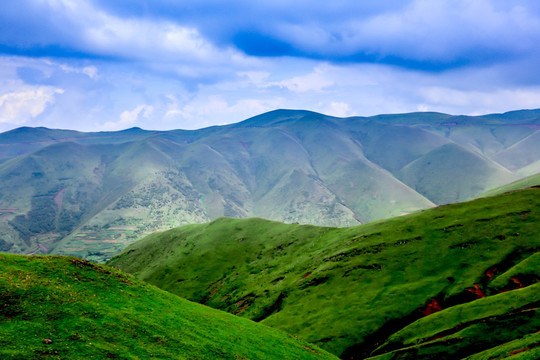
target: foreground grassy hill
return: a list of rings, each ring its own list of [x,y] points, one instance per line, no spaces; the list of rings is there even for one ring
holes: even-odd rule
[[[299,336],[345,358],[382,357],[455,359],[470,356],[489,358],[489,354],[538,353],[540,321],[537,310],[540,299],[539,270],[540,188],[524,190],[458,204],[443,206],[392,219],[349,228],[335,228],[283,224],[255,218],[242,220],[223,218],[207,224],[191,225],[151,235],[130,246],[109,263],[163,289],[201,303],[252,319]]]
[[[334,357],[308,343],[296,339],[277,330],[204,306],[184,300],[113,269],[76,258],[41,256],[24,256],[0,254],[0,359],[9,359],[157,359],[330,359]]]

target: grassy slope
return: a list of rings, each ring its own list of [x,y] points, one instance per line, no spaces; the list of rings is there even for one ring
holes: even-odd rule
[[[539,249],[538,226],[540,219],[540,188],[520,191],[459,204],[444,206],[393,219],[350,228],[327,228],[276,223],[259,219],[219,219],[208,224],[186,226],[150,236],[134,244],[112,259],[110,263],[162,288],[192,300],[247,317],[300,336],[336,354],[361,358],[373,353],[380,345],[383,352],[406,348],[415,338],[409,336],[400,343],[393,338],[417,321],[432,320],[427,314],[440,308],[447,309],[448,316],[432,331],[454,345],[456,313],[450,311],[460,304],[474,317],[477,307],[482,309],[482,317],[494,317],[488,328],[478,326],[471,316],[458,335],[470,340],[503,331],[508,322],[497,322],[499,304],[504,304],[506,317],[516,313],[521,322],[509,335],[493,336],[491,342],[483,342],[477,347],[455,348],[459,356],[471,355],[519,338],[532,328],[538,330],[536,311],[527,310],[526,317],[515,304],[519,294],[515,288],[538,283],[538,256],[532,256]],[[540,300],[540,293],[531,289],[523,302],[527,307]],[[429,356],[445,357],[446,347],[426,347]],[[418,334],[418,347],[430,341],[431,334]],[[503,296],[498,295],[502,290],[511,290]]]
[[[276,330],[177,297],[115,270],[75,258],[38,256],[32,257],[0,254],[0,358],[5,359],[145,359],[152,358],[163,359],[330,359],[334,357],[310,345]]]
[[[527,177],[513,182],[509,184],[498,187],[490,190],[480,195],[482,197],[496,195],[511,191],[519,190],[527,187],[536,186],[540,186],[540,173],[533,175]]]
[[[529,165],[540,159],[540,129],[527,137],[514,144],[510,147],[496,154],[494,159],[509,169],[514,171]]]
[[[499,165],[475,153],[455,144],[446,144],[432,151],[401,169],[401,180],[437,204],[447,204],[466,200],[488,189],[513,181],[518,177]]]

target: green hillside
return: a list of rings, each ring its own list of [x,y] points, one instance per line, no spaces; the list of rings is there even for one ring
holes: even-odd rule
[[[401,169],[400,179],[420,193],[438,204],[445,204],[468,200],[475,195],[490,189],[516,180],[518,177],[503,167],[493,162],[488,161],[478,154],[451,143],[442,146],[417,159]]]
[[[282,222],[341,227],[351,226],[405,214],[442,204],[465,200],[534,172],[539,160],[535,141],[539,124],[538,111],[524,111],[474,117],[456,116],[434,113],[418,113],[341,118],[300,110],[275,110],[234,124],[197,130],[146,131],[136,127],[122,131],[85,133],[75,131],[25,127],[0,133],[0,251],[25,254],[51,254],[72,255],[103,262],[133,242],[153,232],[193,223],[204,223],[223,216],[237,218],[259,217]]]
[[[191,225],[151,235],[125,249],[109,263],[163,289],[195,301],[245,317],[299,336],[345,358],[382,357],[455,359],[482,354],[509,354],[520,351],[531,354],[537,350],[540,321],[537,311],[539,301],[540,239],[538,235],[540,220],[540,188],[530,189],[427,210],[404,216],[350,228],[335,228],[284,224],[255,218],[242,220],[223,218],[207,224]]]
[[[237,359],[331,359],[335,357],[311,345],[278,331],[232,315],[181,299],[113,269],[76,258],[41,256],[24,256],[0,254],[0,359],[38,359]]]
[[[496,160],[504,166],[511,170],[518,170],[540,160],[540,129],[532,134],[521,140],[503,151],[499,152],[496,156]]]
[[[480,195],[483,197],[496,195],[511,191],[520,190],[529,187],[540,187],[540,173],[536,173],[538,174],[532,175],[527,177],[513,182],[496,188],[490,190]]]

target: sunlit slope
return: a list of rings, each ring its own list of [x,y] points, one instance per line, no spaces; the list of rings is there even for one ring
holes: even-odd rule
[[[392,219],[349,228],[331,228],[285,224],[258,219],[239,220],[223,218],[207,224],[186,226],[150,236],[132,245],[109,262],[116,266],[166,290],[187,298],[252,319],[302,337],[344,358],[360,358],[398,351],[414,354],[416,350],[437,358],[456,358],[468,356],[523,338],[540,330],[535,304],[540,300],[538,285],[539,258],[540,189],[533,188],[458,204],[444,206]],[[430,325],[416,325],[416,320]],[[412,343],[417,347],[408,350]],[[459,346],[455,338],[461,338]]]
[[[0,254],[0,358],[5,359],[147,359],[151,358],[164,359],[327,359],[334,358],[318,348],[278,331],[235,316],[184,300],[115,270],[83,260],[67,257],[34,257]]]

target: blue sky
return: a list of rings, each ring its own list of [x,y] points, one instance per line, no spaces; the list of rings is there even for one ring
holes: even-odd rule
[[[339,0],[254,1],[223,0],[18,0],[0,2],[0,132],[21,126],[40,126],[86,130],[116,130],[136,126],[148,129],[191,129],[234,122],[277,108],[305,109],[341,116],[420,111],[436,111],[454,114],[480,114],[540,107],[540,2],[533,0],[382,0],[375,1]]]

